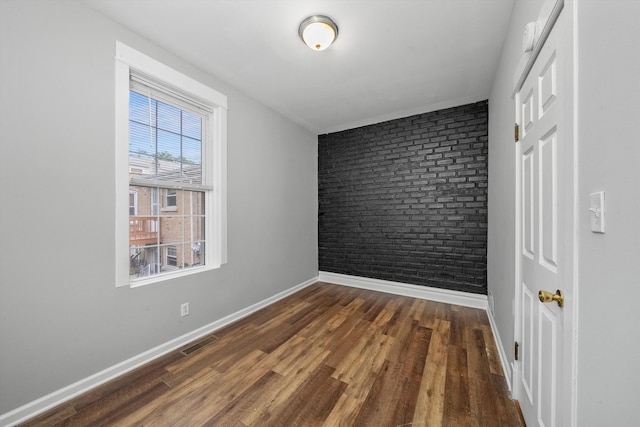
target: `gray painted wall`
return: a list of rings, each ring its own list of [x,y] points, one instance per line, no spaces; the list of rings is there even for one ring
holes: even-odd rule
[[[640,256],[640,194],[637,171],[640,164],[640,145],[633,127],[640,116],[639,97],[640,55],[638,51],[640,2],[633,0],[566,0],[564,13],[576,17],[578,90],[577,113],[578,187],[577,273],[578,335],[577,426],[640,425],[640,417],[636,407],[640,387],[640,344],[637,339],[640,312],[637,308],[640,293],[638,263]],[[510,97],[513,76],[520,54],[521,35],[525,22],[536,19],[542,0],[516,0],[509,30],[489,100],[489,165],[488,288],[495,298],[495,318],[503,345],[512,362],[514,277],[514,185],[513,102]],[[607,234],[592,234],[589,226],[589,193],[602,190],[606,191]]]
[[[13,409],[305,281],[317,276],[317,137],[246,96],[77,2],[43,1],[3,1],[0,6],[0,195],[0,415]],[[228,131],[228,264],[219,270],[134,289],[114,287],[114,43],[117,39],[229,96]],[[189,301],[192,314],[182,319],[179,314],[180,303]]]
[[[578,197],[579,229],[578,233],[579,249],[578,426],[640,426],[640,413],[637,406],[640,393],[640,311],[637,306],[640,299],[640,179],[638,173],[640,162],[640,139],[635,129],[640,117],[640,20],[640,2],[632,0],[590,0],[578,2],[578,87],[579,101],[578,122],[579,190]],[[606,235],[590,233],[589,193],[605,190],[606,218]]]

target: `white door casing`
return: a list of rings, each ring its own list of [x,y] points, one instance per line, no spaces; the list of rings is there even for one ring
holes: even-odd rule
[[[573,304],[573,205],[574,195],[572,134],[568,125],[571,106],[566,67],[564,13],[560,13],[542,46],[515,96],[516,120],[520,129],[520,138],[516,151],[517,194],[516,291],[516,339],[519,344],[520,356],[514,367],[514,397],[518,399],[528,426],[563,426],[572,424],[574,399],[572,382],[573,374],[572,359],[574,348],[572,344],[573,307],[565,305],[563,309],[555,303],[541,303],[538,298],[538,291],[543,290],[553,293],[562,289],[567,304]]]

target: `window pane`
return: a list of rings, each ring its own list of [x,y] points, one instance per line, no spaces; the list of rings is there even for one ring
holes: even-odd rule
[[[162,130],[158,130],[157,137],[157,159],[175,162],[179,163],[181,158],[181,140],[180,135]]]
[[[173,133],[180,134],[181,128],[181,110],[175,107],[166,104],[161,102],[157,102],[157,127],[159,128]]]
[[[198,116],[185,111],[183,111],[182,122],[182,134],[188,137],[198,140],[202,140],[202,119]]]
[[[129,220],[129,238],[130,246],[134,247],[158,244],[161,239],[159,232],[161,225],[161,219],[156,216],[148,215],[130,215]]]
[[[151,204],[152,188],[136,186],[130,185],[130,202],[131,200],[131,194],[135,192],[135,199],[134,201],[135,205],[136,215],[143,216],[148,216],[152,214],[151,209]]]
[[[183,177],[182,181],[186,183],[195,184],[202,184],[202,166],[195,164],[193,165],[184,165],[182,173]]]
[[[133,278],[145,277],[158,274],[161,270],[161,265],[159,257],[158,246],[148,246],[144,247],[130,247],[130,276]]]
[[[130,122],[129,137],[129,152],[133,155],[155,155],[156,149],[156,136],[155,131],[151,128],[149,126],[134,122]]]
[[[181,177],[181,167],[180,163],[170,161],[162,160],[157,160],[156,165],[156,174],[157,178],[161,180],[168,181],[181,182],[180,175]]]
[[[141,94],[131,91],[130,92],[130,109],[129,114],[130,120],[143,124],[149,125],[150,115],[150,107],[149,98]]]
[[[185,217],[184,219],[185,241],[191,242],[195,242],[204,240],[203,217],[194,216],[190,217]]]
[[[184,242],[185,240],[184,220],[182,216],[164,215],[160,217],[161,231],[161,241],[165,244],[174,244]]]
[[[187,268],[201,265],[200,264],[200,260],[199,251],[200,246],[196,244],[183,244],[183,254],[184,256],[182,260],[182,267]]]
[[[185,136],[182,139],[182,150],[183,162],[187,164],[201,164],[201,141],[193,138],[189,138]]]
[[[154,178],[156,175],[156,161],[154,157],[147,155],[135,155],[129,157],[129,178]]]
[[[185,213],[189,215],[200,216],[205,216],[205,205],[204,207],[205,194],[204,192],[192,191],[184,191],[185,200],[188,200],[188,212]]]

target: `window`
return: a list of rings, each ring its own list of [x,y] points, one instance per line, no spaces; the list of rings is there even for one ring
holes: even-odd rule
[[[118,42],[116,46],[116,105],[117,129],[117,195],[127,189],[129,193],[129,205],[128,218],[121,213],[118,195],[116,200],[117,218],[117,286],[130,285],[135,286],[219,267],[226,262],[226,97],[199,83]],[[126,265],[124,255],[128,257]]]
[[[176,208],[177,206],[177,194],[175,189],[168,189],[166,190],[165,201],[165,208],[169,209],[170,208]]]
[[[151,191],[151,202],[150,211],[152,215],[157,215],[159,211],[158,210],[158,189],[156,188],[152,188]]]
[[[165,249],[167,250],[166,261],[167,266],[176,267],[178,266],[178,261],[177,250],[176,246],[169,246]]]
[[[130,191],[129,194],[129,215],[132,216],[136,216],[138,211],[137,206],[137,191]]]

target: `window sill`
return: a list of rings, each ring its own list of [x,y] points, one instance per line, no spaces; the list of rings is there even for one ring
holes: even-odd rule
[[[169,280],[183,277],[219,268],[219,266],[200,266],[196,267],[191,267],[187,269],[176,271],[168,271],[157,274],[148,278],[130,279],[129,282],[129,287],[134,288],[141,287]]]
[[[161,208],[161,212],[173,212],[177,211],[177,207],[175,206],[171,206],[169,207],[165,207]]]

